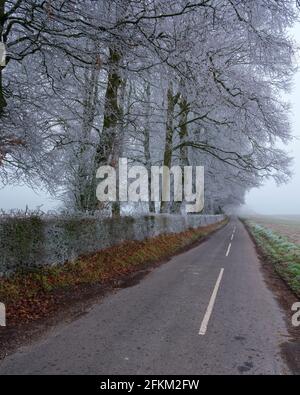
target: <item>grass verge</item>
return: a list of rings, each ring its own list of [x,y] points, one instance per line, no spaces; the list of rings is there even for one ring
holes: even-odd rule
[[[196,242],[203,240],[211,233],[225,225],[227,220],[220,223],[197,229],[193,229],[177,234],[163,235],[143,241],[129,241],[120,245],[105,249],[91,255],[79,258],[74,262],[60,266],[39,268],[25,273],[17,273],[9,278],[0,278],[0,301],[6,305],[8,327],[14,327],[46,317],[58,310],[60,305],[64,303],[66,298],[72,299],[72,295],[76,295],[81,292],[84,287],[89,287],[94,284],[107,285],[141,270],[146,265],[151,265],[166,259],[178,253]]]
[[[271,263],[276,271],[298,297],[300,297],[300,246],[289,241],[287,237],[281,235],[250,220],[242,219],[245,225],[252,236],[264,258]]]

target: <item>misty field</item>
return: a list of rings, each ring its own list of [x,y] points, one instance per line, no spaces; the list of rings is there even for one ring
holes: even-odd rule
[[[300,297],[300,216],[253,216],[245,221],[247,228],[252,235],[262,255],[269,263],[273,264],[275,270],[283,279],[294,292],[298,296]]]
[[[257,216],[251,217],[252,221],[265,227],[275,232],[276,233],[286,237],[292,242],[296,244],[300,245],[300,215],[283,215],[269,216],[266,215],[262,216]]]

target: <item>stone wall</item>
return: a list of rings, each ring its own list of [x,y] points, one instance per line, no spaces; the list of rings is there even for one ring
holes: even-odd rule
[[[0,276],[8,275],[18,270],[24,270],[44,265],[56,265],[75,260],[79,256],[98,251],[104,248],[119,244],[127,240],[142,240],[163,234],[174,233],[179,233],[190,228],[196,228],[221,221],[225,218],[221,215],[191,215],[187,216],[171,215],[152,215],[152,216],[109,218],[100,219],[93,217],[52,217],[26,216],[22,217],[4,216],[0,218]]]

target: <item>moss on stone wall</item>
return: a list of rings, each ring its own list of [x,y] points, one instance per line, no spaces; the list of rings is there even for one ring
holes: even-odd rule
[[[141,217],[125,217],[101,219],[92,217],[62,217],[46,218],[34,216],[28,217],[8,217],[0,218],[0,275],[8,275],[16,271],[23,271],[45,265],[56,265],[63,264],[68,261],[73,261],[80,256],[96,252],[108,247],[120,244],[127,240],[143,240],[163,234],[179,233],[191,228],[197,228],[224,220],[224,216],[203,216],[157,215]]]
[[[13,217],[0,222],[0,250],[1,254],[0,263],[1,261],[0,270],[1,272],[1,267],[9,267],[9,270],[21,270],[36,265],[43,256],[43,246],[45,241],[43,232],[44,224],[41,218],[34,216],[26,218],[19,218]]]

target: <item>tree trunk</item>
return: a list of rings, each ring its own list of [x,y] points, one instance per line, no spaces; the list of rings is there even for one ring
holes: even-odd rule
[[[179,132],[180,144],[184,143],[188,137],[188,125],[187,125],[189,110],[189,105],[187,101],[186,97],[183,96],[178,104],[180,108]],[[182,181],[182,185],[184,185],[184,167],[189,166],[188,151],[188,147],[184,146],[181,146],[180,151],[180,165],[182,169],[182,173],[183,177]],[[171,206],[171,213],[181,214],[181,208],[184,204],[184,202],[173,202]]]
[[[166,133],[164,153],[163,166],[170,168],[172,163],[172,151],[174,128],[173,124],[174,120],[174,115],[175,107],[177,103],[181,93],[174,95],[173,91],[173,87],[170,82],[167,95],[167,114],[166,129]],[[160,208],[161,213],[167,213],[169,210],[170,202],[161,201],[161,210]],[[163,189],[169,181],[169,179],[163,171],[162,179]]]
[[[119,91],[122,81],[120,75],[120,69],[121,53],[115,48],[109,48],[109,65],[107,87],[105,97],[104,116],[103,127],[99,143],[96,150],[95,163],[95,173],[100,166],[109,165],[116,167],[118,163],[118,154],[120,143],[118,133],[118,124],[121,117],[121,113],[118,102],[119,96]],[[113,214],[118,215],[119,210],[116,203],[112,208]]]
[[[151,163],[150,140],[150,131],[151,129],[150,124],[150,120],[151,98],[151,90],[150,83],[147,83],[146,90],[146,111],[145,118],[146,118],[145,122],[144,135],[144,152],[147,170],[148,170],[148,185],[149,207],[149,212],[151,213],[155,213],[155,204],[156,203],[151,200],[151,167],[152,163]]]
[[[98,85],[101,66],[96,54],[95,62],[91,69],[87,68],[85,72],[85,77],[83,109],[83,116],[82,129],[81,144],[78,155],[78,172],[76,176],[77,182],[76,199],[77,209],[81,211],[92,211],[95,207],[97,203],[95,192],[96,186],[94,182],[93,167],[91,170],[88,155],[91,148],[89,144],[96,113],[96,107],[98,95]],[[97,47],[95,52],[97,53]]]
[[[0,117],[3,115],[4,111],[5,108],[7,104],[5,98],[3,90],[2,73],[2,69],[3,71],[4,67],[0,65]],[[5,7],[5,0],[0,0],[0,41],[2,40],[3,28],[4,21]]]
[[[188,123],[189,105],[186,98],[184,96],[179,103],[181,114],[179,128],[179,132],[180,144],[185,143],[183,142],[187,141],[188,135]],[[187,166],[189,166],[188,151],[188,147],[186,146],[181,146],[180,151],[180,163],[182,167]]]
[[[126,80],[122,80],[120,85],[119,94],[119,114],[117,128],[116,135],[114,139],[114,146],[112,152],[112,157],[111,162],[117,166],[118,166],[119,158],[121,158],[123,154],[124,134],[124,106],[126,87]],[[112,215],[118,218],[121,214],[121,202],[118,200],[112,204]],[[119,174],[117,171],[117,183],[116,188],[117,192],[117,196],[119,196]]]

